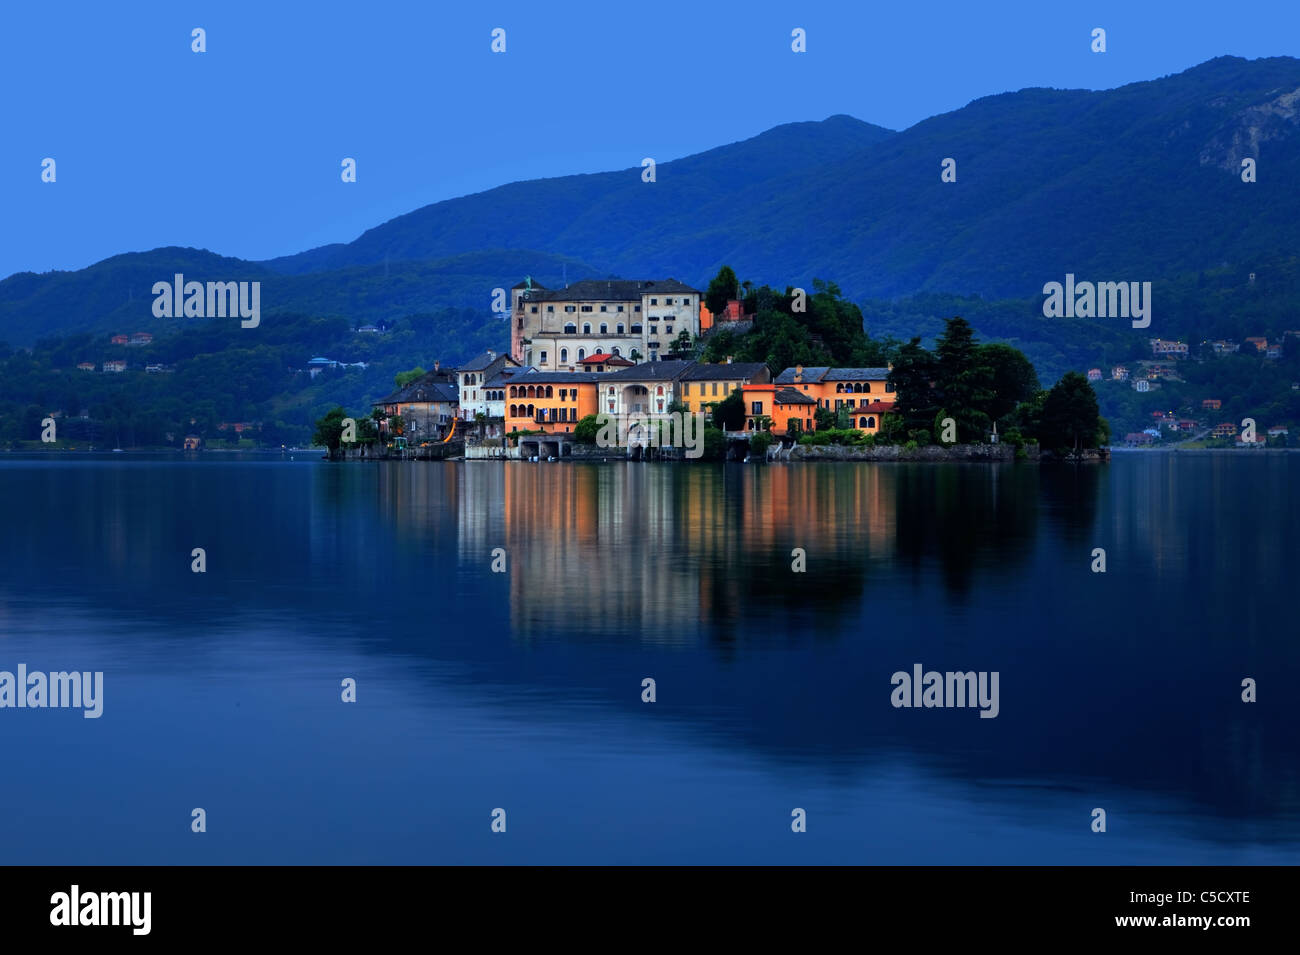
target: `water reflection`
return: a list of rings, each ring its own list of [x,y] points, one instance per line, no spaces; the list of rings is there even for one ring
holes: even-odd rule
[[[436,713],[453,689],[468,708],[502,717],[522,730],[562,714],[597,728],[650,719],[638,701],[640,679],[653,673],[661,690],[651,724],[671,748],[714,750],[781,777],[794,768],[861,793],[871,780],[904,764],[1010,818],[1041,810],[1044,791],[1073,812],[1142,795],[1185,837],[1228,844],[1243,837],[1281,844],[1300,836],[1300,753],[1288,700],[1300,673],[1290,590],[1299,570],[1296,456],[1253,460],[1145,455],[1098,467],[927,465],[382,464],[217,460],[181,462],[0,460],[0,490],[12,505],[1,544],[0,617],[22,632],[67,630],[108,644],[131,667],[166,638],[171,680],[196,679],[217,639],[272,631],[312,668],[361,655],[398,669],[417,661],[446,676],[407,689]],[[1002,674],[1001,716],[981,721],[973,711],[892,709],[888,676],[917,662],[934,669],[997,670]],[[1241,677],[1260,680],[1260,703],[1240,702]],[[190,551],[207,548],[208,574],[190,573]],[[1107,549],[1108,573],[1090,572],[1091,550]],[[507,572],[490,570],[496,548],[506,552]],[[804,573],[791,570],[797,549],[807,556]]]

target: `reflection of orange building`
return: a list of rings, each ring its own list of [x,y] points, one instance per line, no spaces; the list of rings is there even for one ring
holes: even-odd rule
[[[597,383],[603,376],[593,373],[571,372],[543,372],[533,371],[513,376],[506,390],[505,409],[505,429],[507,434],[516,431],[544,431],[548,433],[571,433],[576,423],[584,417],[597,412]]]
[[[774,379],[776,385],[791,388],[813,399],[818,407],[835,411],[844,410],[850,415],[852,428],[869,433],[877,433],[881,427],[883,415],[891,411],[897,396],[887,378],[892,367],[842,368],[796,366],[785,370]]]

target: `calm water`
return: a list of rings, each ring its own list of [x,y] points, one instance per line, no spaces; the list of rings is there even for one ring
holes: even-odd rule
[[[0,457],[0,670],[104,670],[104,716],[88,721],[76,710],[0,709],[0,860],[7,863],[746,863],[1294,863],[1300,849],[1297,607],[1300,455],[1127,455],[1102,468],[963,465],[327,464],[308,454],[293,460]],[[1000,716],[981,720],[974,709],[893,709],[890,676],[917,663],[938,670],[1000,671]],[[1241,702],[1241,679],[1258,680],[1259,703]],[[192,548],[206,548],[208,573],[190,573]],[[1107,833],[1089,831],[1093,807],[1107,809]],[[1108,573],[1091,573],[1092,548],[1106,548]],[[808,811],[807,833],[790,832],[792,808]],[[207,833],[190,832],[192,808],[207,810]],[[343,678],[357,680],[357,703],[340,702]],[[642,678],[657,680],[657,702],[641,703]],[[494,808],[507,810],[507,833],[489,831]],[[807,573],[790,572],[794,547],[807,551]],[[507,550],[508,573],[490,572],[496,547]]]

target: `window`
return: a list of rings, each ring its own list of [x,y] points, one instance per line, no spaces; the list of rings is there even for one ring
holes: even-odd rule
[[[874,416],[868,416],[866,420],[866,427],[870,428],[874,428],[876,425],[876,420]]]
[[[545,391],[545,398],[553,398],[553,386],[546,386]]]
[[[631,326],[631,333],[635,335],[642,334],[643,328],[641,324],[637,323],[633,323]]]
[[[620,305],[616,307],[618,312],[623,312],[624,310],[624,305]]]
[[[868,382],[863,385],[863,391],[869,394],[871,390],[871,386],[869,382]]]
[[[517,416],[517,406],[513,404],[509,406],[509,414],[512,418]]]
[[[658,305],[658,299],[656,298],[651,298],[650,300],[650,304],[653,305]]]
[[[565,313],[572,313],[576,311],[576,307],[571,305],[567,305],[569,306],[565,306]]]
[[[545,351],[540,351],[540,363],[543,364],[547,363],[548,353]]]
[[[576,324],[572,323],[566,323],[564,327],[564,332],[567,334],[576,334],[577,329]]]
[[[634,307],[634,311],[639,313],[642,309],[641,305],[635,305]]]
[[[894,392],[894,386],[893,382],[887,381],[885,387],[885,392]]]
[[[620,357],[621,355],[620,350],[617,346],[612,349],[612,355],[615,357]]]
[[[591,327],[590,323],[583,323],[583,334],[591,334]]]
[[[851,409],[855,406],[855,399],[850,398],[846,400],[847,407]]]
[[[600,334],[605,335],[608,331],[608,327],[606,323],[601,323],[599,327]]]
[[[517,386],[510,386],[509,390],[510,396],[513,399],[518,397],[518,390]]]
[[[538,313],[538,306],[534,305],[535,306],[531,306],[531,313],[535,314]]]
[[[579,348],[577,354],[577,358],[580,363],[585,357],[585,349]]]
[[[616,330],[617,334],[622,335],[625,331],[625,327],[623,323],[618,323],[616,326]]]
[[[712,385],[712,389],[711,393],[713,397],[718,395],[718,382],[713,382]]]
[[[652,324],[650,327],[650,334],[658,334],[658,326]]]
[[[690,392],[690,386],[688,382],[682,382],[682,396],[689,396]]]
[[[666,327],[666,333],[671,335],[673,331],[673,327],[670,323]]]
[[[552,305],[548,305],[547,310],[548,313],[553,313],[554,311],[554,306]]]
[[[568,363],[568,348],[562,348],[560,352],[560,363]]]
[[[593,307],[589,305],[581,306],[581,311],[585,313],[593,311]]]
[[[608,308],[604,305],[603,304],[600,308],[601,313],[602,312],[607,312]]]
[[[753,401],[751,404],[751,415],[758,416],[762,414],[762,401]]]

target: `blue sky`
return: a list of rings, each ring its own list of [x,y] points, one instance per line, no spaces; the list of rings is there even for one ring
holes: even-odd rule
[[[1174,73],[1221,54],[1255,57],[1300,54],[1300,3],[1146,2],[806,2],[492,3],[366,3],[171,2],[8,4],[0,21],[0,80],[6,93],[0,136],[0,273],[80,268],[113,254],[179,244],[257,260],[352,238],[371,226],[428,203],[517,180],[634,167],[647,155],[661,162],[754,135],[775,125],[845,113],[898,130],[986,95],[1033,86],[1106,88]],[[344,185],[338,176],[343,156],[358,160],[358,183]],[[796,26],[807,31],[808,53],[792,54],[789,35]],[[1107,29],[1108,53],[1090,53],[1090,31]],[[208,52],[190,52],[190,30],[206,29]],[[507,30],[507,53],[489,51],[494,27]],[[57,183],[39,180],[44,157],[57,161]]]

